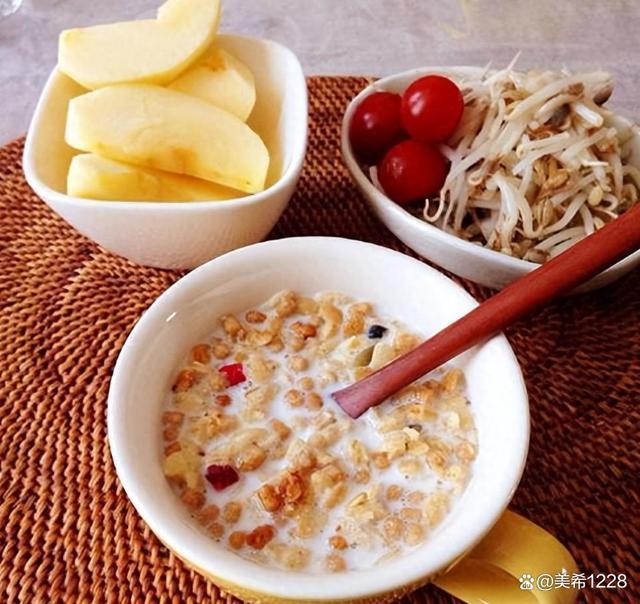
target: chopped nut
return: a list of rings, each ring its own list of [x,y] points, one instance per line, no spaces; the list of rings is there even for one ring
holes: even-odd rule
[[[323,406],[323,400],[321,396],[315,392],[309,392],[305,398],[305,404],[308,409],[316,411],[321,409]]]
[[[181,499],[186,506],[191,510],[196,510],[200,508],[204,505],[205,499],[205,494],[199,490],[191,489],[187,489],[181,494]]]
[[[409,523],[405,526],[404,539],[405,543],[412,546],[420,543],[424,540],[425,534],[424,528],[420,524],[414,523]]]
[[[267,315],[260,311],[256,310],[251,310],[246,313],[245,318],[247,322],[252,323],[262,323],[267,319]]]
[[[250,379],[257,383],[262,383],[271,379],[275,365],[266,359],[259,353],[254,353],[249,355],[246,364],[247,369]]]
[[[390,465],[389,455],[385,452],[373,452],[371,456],[373,464],[379,469],[387,469]]]
[[[238,455],[236,459],[236,466],[241,471],[252,471],[257,469],[267,460],[267,452],[261,447],[254,443],[252,443]]]
[[[273,485],[269,484],[264,484],[258,490],[257,495],[266,511],[270,512],[274,512],[280,509],[283,503],[282,498]]]
[[[281,440],[284,440],[290,436],[291,432],[291,428],[283,422],[275,418],[270,421],[270,426],[272,430],[276,433]]]
[[[229,544],[232,549],[238,550],[242,548],[245,544],[246,540],[246,533],[242,531],[234,531],[229,535],[228,540]]]
[[[283,566],[290,570],[300,570],[304,568],[308,565],[311,554],[310,550],[301,546],[278,544],[274,544],[268,547],[270,547],[276,558]]]
[[[329,554],[326,558],[325,564],[327,569],[331,572],[342,572],[346,570],[347,566],[346,562],[343,557],[336,554]]]
[[[225,407],[231,404],[231,398],[229,395],[225,394],[218,394],[220,395],[216,395],[215,399],[217,404],[222,407]]]
[[[227,377],[223,373],[215,372],[210,375],[209,382],[211,389],[215,392],[220,391],[226,389],[229,385]]]
[[[298,386],[304,390],[309,391],[313,389],[314,387],[314,382],[312,378],[307,376],[308,377],[303,377],[298,380]]]
[[[422,469],[422,465],[419,459],[412,458],[414,459],[402,459],[398,464],[398,470],[402,473],[408,476],[414,476],[420,473]]]
[[[218,518],[219,514],[219,510],[218,506],[214,504],[210,504],[199,511],[197,515],[198,520],[203,524],[207,525],[213,522]]]
[[[354,305],[350,307],[343,325],[343,334],[346,336],[352,336],[360,334],[364,331],[365,321],[365,314],[361,312],[361,310]]]
[[[295,335],[288,338],[287,342],[289,349],[293,352],[298,352],[302,350],[305,346],[305,338]]]
[[[164,450],[164,456],[167,457],[173,453],[177,452],[181,450],[181,446],[179,442],[176,441],[169,444]]]
[[[274,339],[274,334],[268,330],[264,331],[256,330],[250,330],[247,335],[245,341],[246,345],[257,347],[262,346],[266,346]]]
[[[338,550],[344,550],[348,548],[348,543],[344,537],[340,535],[334,535],[329,539],[329,543],[332,548]]]
[[[298,503],[303,497],[305,492],[305,481],[298,473],[292,472],[287,472],[279,482],[276,487],[278,493],[286,504]]]
[[[224,315],[219,319],[225,332],[234,339],[241,339],[239,337],[244,330],[241,324],[235,316],[231,314],[226,314],[228,315]]]
[[[329,488],[325,495],[323,502],[323,505],[329,509],[333,508],[344,499],[348,491],[348,488],[345,482],[340,482],[334,486]]]
[[[169,411],[164,413],[163,412],[162,420],[163,424],[168,425],[181,425],[184,419],[184,414],[180,412]]]
[[[285,401],[292,407],[301,407],[304,403],[304,395],[299,390],[291,389],[285,393]]]
[[[306,340],[307,339],[316,336],[316,327],[309,323],[303,323],[298,321],[292,324],[291,328],[296,335]]]
[[[184,392],[194,386],[202,377],[202,373],[198,372],[193,369],[186,368],[181,370],[178,374],[172,389],[176,392]]]
[[[405,521],[418,522],[422,521],[422,512],[416,508],[405,507],[400,510],[400,518]]]
[[[163,432],[163,436],[164,440],[169,441],[173,441],[177,440],[179,433],[179,428],[174,425],[169,425]]]
[[[370,472],[367,470],[358,470],[354,475],[354,481],[359,484],[364,484],[368,483],[371,477]]]
[[[456,454],[461,461],[466,462],[470,462],[474,460],[476,456],[476,450],[474,446],[470,443],[465,441],[458,444],[455,449]]]
[[[383,531],[385,538],[389,541],[394,541],[398,540],[402,537],[403,529],[403,523],[397,516],[393,515],[384,519],[383,526]]]
[[[220,539],[224,534],[225,530],[224,526],[220,523],[214,522],[208,528],[210,535],[216,539]]]
[[[417,347],[420,342],[419,338],[413,334],[405,333],[398,333],[394,341],[394,348],[397,355],[405,354],[406,353]]]
[[[276,296],[274,305],[275,307],[277,316],[283,318],[292,315],[296,310],[298,297],[293,291],[284,291]]]
[[[199,344],[192,349],[192,356],[193,360],[199,363],[206,364],[210,362],[211,358],[211,354],[210,347],[205,344]]]
[[[289,369],[297,372],[306,370],[309,366],[309,362],[306,358],[298,356],[294,356],[289,359],[288,364]]]
[[[399,500],[403,493],[403,489],[398,485],[390,485],[387,489],[386,493],[387,499],[392,500]]]
[[[212,346],[211,350],[215,358],[220,360],[224,359],[228,357],[231,351],[229,346],[225,343],[221,341],[216,341]]]
[[[267,346],[270,350],[276,353],[282,351],[284,348],[284,344],[282,340],[279,336],[274,336],[270,343]]]
[[[246,537],[246,542],[249,547],[259,550],[263,549],[275,536],[275,528],[271,525],[261,525],[252,530]]]
[[[408,494],[407,499],[408,502],[412,504],[418,504],[425,500],[425,495],[423,492],[419,491],[412,491],[412,492]]]
[[[447,372],[443,378],[441,383],[443,387],[446,392],[453,392],[459,389],[463,385],[464,377],[462,371],[458,368],[454,368]]]
[[[230,524],[236,523],[240,518],[242,514],[242,506],[239,502],[233,501],[229,501],[224,507],[222,513],[224,521]]]

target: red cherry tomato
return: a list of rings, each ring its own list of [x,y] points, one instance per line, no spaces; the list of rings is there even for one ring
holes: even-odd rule
[[[417,200],[422,200],[437,193],[441,188],[445,180],[448,169],[447,161],[440,152],[428,144],[411,140],[407,140],[396,145],[389,150],[378,166],[378,179],[387,196],[400,205],[404,205]]]
[[[460,121],[464,107],[464,103],[462,95],[456,84],[447,78],[439,75],[429,75],[416,80],[407,88],[402,97],[401,116],[403,125],[412,138],[424,142],[440,142],[446,140],[454,131]]]
[[[357,158],[361,161],[371,164],[376,163],[389,147],[406,137],[402,128],[400,113],[401,107],[401,97],[397,94],[386,92],[376,92],[367,96],[356,108],[349,126],[349,136],[351,145]]]

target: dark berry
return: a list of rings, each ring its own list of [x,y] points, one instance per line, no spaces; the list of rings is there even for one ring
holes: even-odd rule
[[[375,325],[370,326],[367,333],[369,339],[381,339],[388,330],[386,327],[377,324],[373,324]]]

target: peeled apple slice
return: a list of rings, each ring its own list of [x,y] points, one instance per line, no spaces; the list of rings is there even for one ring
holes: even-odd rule
[[[90,154],[79,154],[72,159],[69,169],[67,181],[67,193],[72,196],[90,199],[106,200],[175,201],[224,200],[241,197],[242,193],[210,182],[188,176],[174,174],[151,168],[140,167]]]
[[[118,83],[139,82],[159,84],[167,84],[197,60],[214,39],[220,15],[220,0],[168,0],[158,11],[157,18],[144,20],[117,23],[62,31],[59,40],[58,63],[59,69],[84,87],[94,89]]]
[[[170,88],[195,96],[211,103],[235,115],[241,120],[246,121],[251,113],[256,97],[254,78],[252,73],[246,65],[226,51],[219,49],[214,45],[191,67],[170,84]]]
[[[200,178],[249,193],[255,193],[264,189],[269,162],[269,153],[259,136],[235,116],[209,103],[174,90],[146,84],[128,84],[103,88],[74,98],[69,103],[65,137],[67,143],[74,148],[112,159]]]

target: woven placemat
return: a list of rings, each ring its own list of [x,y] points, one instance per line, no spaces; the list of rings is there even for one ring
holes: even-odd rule
[[[71,229],[32,193],[21,171],[22,139],[0,149],[0,528],[0,602],[236,602],[183,565],[150,532],[127,499],[115,475],[106,439],[106,401],[110,376],[121,346],[137,318],[181,273],[140,267],[104,251]],[[563,300],[507,333],[524,371],[531,400],[532,430],[531,449],[524,477],[511,507],[557,536],[570,549],[583,572],[627,573],[629,585],[624,591],[594,590],[581,593],[583,602],[640,602],[640,480],[640,271],[595,294]],[[377,222],[353,187],[339,155],[339,129],[342,113],[349,99],[367,83],[364,78],[310,78],[310,138],[306,165],[297,192],[272,236],[333,235],[366,240],[411,253]],[[431,586],[404,600],[417,603],[454,601]],[[480,300],[490,292],[468,283],[462,284]]]

